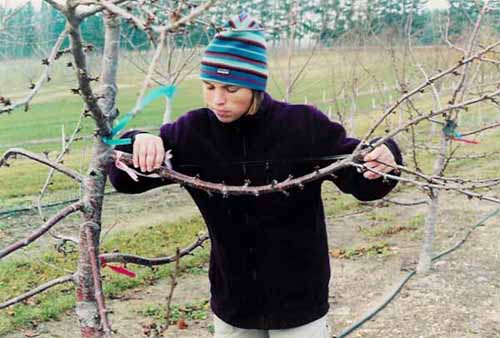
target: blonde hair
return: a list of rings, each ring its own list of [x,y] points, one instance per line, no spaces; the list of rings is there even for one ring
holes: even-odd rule
[[[248,109],[247,114],[248,115],[252,115],[257,113],[261,105],[263,98],[263,93],[262,91],[252,90],[252,101]]]

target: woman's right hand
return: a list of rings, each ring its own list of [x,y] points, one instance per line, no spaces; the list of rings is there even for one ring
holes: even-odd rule
[[[165,151],[162,139],[160,137],[153,135],[144,133],[135,135],[135,140],[133,146],[133,164],[135,168],[139,168],[143,172],[150,172],[154,170],[159,168],[163,163],[165,155]]]

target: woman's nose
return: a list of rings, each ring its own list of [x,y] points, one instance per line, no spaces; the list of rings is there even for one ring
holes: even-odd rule
[[[217,105],[223,105],[226,101],[226,99],[225,94],[223,90],[216,89],[214,93],[214,104]]]

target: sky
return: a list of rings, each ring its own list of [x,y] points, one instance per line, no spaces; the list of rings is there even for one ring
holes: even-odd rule
[[[39,7],[42,0],[0,0],[0,7],[4,7],[13,8],[21,5],[29,1],[30,1],[37,7]],[[446,0],[428,0],[428,7],[432,9],[444,9],[448,7],[448,1]]]

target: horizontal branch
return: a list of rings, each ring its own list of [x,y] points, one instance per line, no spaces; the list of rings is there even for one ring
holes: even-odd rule
[[[208,10],[216,1],[217,0],[209,0],[203,4],[196,7],[196,9],[190,13],[190,14],[183,17],[171,24],[167,26],[160,28],[159,30],[160,34],[162,31],[169,32],[173,32],[181,26],[189,23],[194,20],[197,16],[201,15],[204,11]]]
[[[8,161],[10,157],[16,157],[17,154],[35,161],[46,165],[52,168],[81,183],[83,180],[83,176],[77,172],[65,166],[38,155],[34,153],[24,149],[18,148],[11,148],[4,153],[0,159],[0,167],[4,166],[8,166],[7,160]]]
[[[76,15],[79,19],[83,19],[87,17],[92,16],[96,14],[105,10],[106,9],[103,5],[96,4],[96,1],[84,1],[78,5],[83,6],[88,6],[88,8],[84,9],[77,8]],[[115,0],[110,2],[116,5],[128,2],[131,0]]]
[[[59,36],[48,58],[42,62],[45,64],[45,69],[34,86],[32,86],[31,92],[24,98],[0,108],[0,114],[12,111],[14,109],[20,106],[25,106],[27,111],[28,106],[31,101],[40,90],[45,82],[49,79],[50,70],[53,64],[57,58],[61,47],[68,33],[66,28]]]
[[[149,24],[138,18],[129,12],[111,1],[103,0],[99,1],[99,5],[103,6],[105,9],[113,13],[133,22],[138,28],[144,31],[149,31],[151,30],[157,33],[168,32],[175,32],[178,28],[191,22],[214,4],[217,0],[210,0],[201,5],[197,6],[195,10],[192,11],[187,15],[172,23],[168,25],[153,25]]]
[[[55,279],[44,284],[17,297],[11,299],[5,302],[0,304],[0,310],[10,306],[21,302],[53,287],[62,284],[69,282],[75,283],[75,274],[71,274],[66,276]]]
[[[418,181],[411,179],[407,178],[384,173],[365,166],[362,164],[352,162],[349,164],[362,170],[370,171],[374,173],[378,174],[385,178],[403,182],[408,183],[421,188],[428,189],[436,189],[448,191],[454,191],[462,194],[470,198],[475,198],[495,203],[500,204],[500,199],[493,197],[484,195],[465,189],[460,186],[448,184],[445,184],[441,182],[431,181],[433,183]],[[398,168],[402,169],[402,166],[398,166]]]
[[[165,257],[155,258],[148,258],[132,255],[117,253],[112,253],[110,254],[104,254],[100,255],[101,260],[107,263],[127,263],[134,264],[151,267],[152,266],[168,264],[176,261],[176,255],[169,256]],[[209,239],[208,233],[204,236],[197,238],[197,240],[186,248],[180,250],[180,257],[188,255],[196,248],[202,246],[203,243]]]
[[[500,126],[500,122],[495,122],[495,123],[488,125],[478,129],[463,133],[460,134],[463,136],[467,136],[479,133],[483,131],[499,127]]]
[[[229,185],[222,183],[215,183],[204,181],[196,177],[189,176],[170,169],[165,166],[162,166],[154,172],[158,177],[167,179],[177,183],[211,193],[219,193],[224,196],[233,195],[249,195],[258,196],[264,194],[280,192],[288,195],[287,190],[293,188],[304,189],[304,184],[329,176],[335,176],[333,173],[350,165],[354,159],[360,157],[365,150],[359,150],[352,154],[346,155],[344,159],[305,175],[295,178],[291,175],[286,179],[280,182],[275,180],[269,184],[258,186],[249,186],[250,181],[241,186]],[[132,165],[132,158],[131,154],[120,152],[120,160],[128,165]],[[116,161],[116,150],[110,158]]]
[[[78,202],[64,208],[55,215],[49,219],[46,223],[37,229],[31,234],[25,238],[14,243],[4,249],[0,250],[0,259],[1,259],[15,251],[29,245],[48,231],[55,225],[63,219],[69,215],[77,211],[82,209],[84,203]]]

